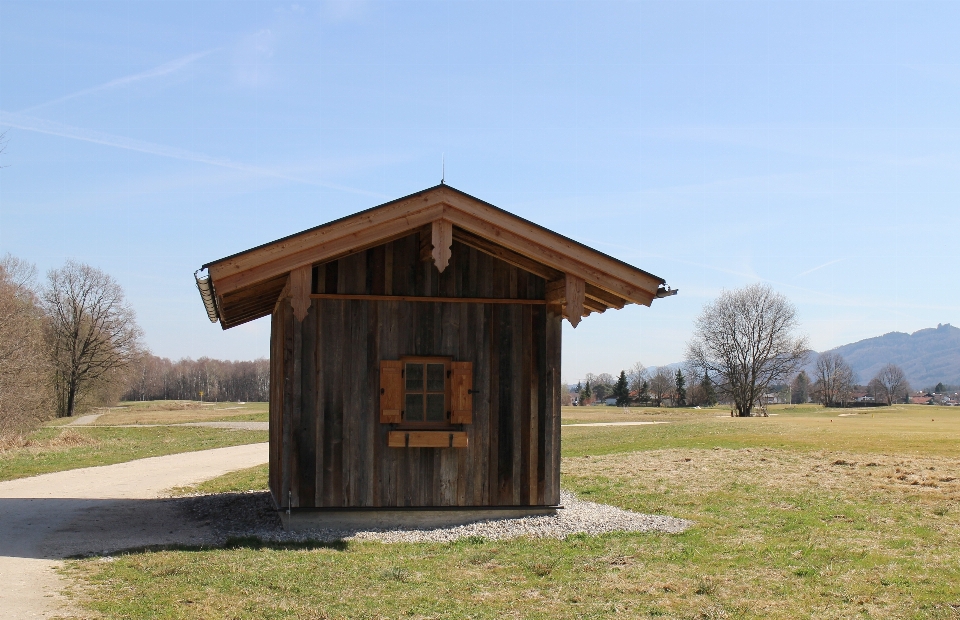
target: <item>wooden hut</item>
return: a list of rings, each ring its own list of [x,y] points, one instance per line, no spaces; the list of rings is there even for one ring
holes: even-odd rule
[[[507,509],[526,511],[556,507],[560,497],[561,320],[566,317],[574,327],[583,317],[633,303],[649,306],[654,299],[675,292],[664,288],[664,280],[452,188],[444,184],[204,265],[208,275],[197,279],[210,318],[226,329],[271,315],[270,490],[277,507],[283,511],[453,509],[476,511]]]

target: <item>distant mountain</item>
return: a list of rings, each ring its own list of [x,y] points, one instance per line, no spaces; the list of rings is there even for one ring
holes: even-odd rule
[[[933,386],[940,382],[947,384],[960,384],[960,329],[949,324],[942,324],[934,328],[922,329],[912,334],[893,332],[838,347],[830,351],[840,354],[855,371],[859,383],[864,384],[870,381],[885,364],[892,363],[901,366],[914,390]],[[811,370],[815,367],[816,355],[810,361],[807,371],[812,377]]]

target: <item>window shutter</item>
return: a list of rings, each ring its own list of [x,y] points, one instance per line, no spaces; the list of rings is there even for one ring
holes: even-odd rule
[[[403,363],[398,360],[381,360],[380,365],[380,423],[400,423],[403,392],[403,380],[402,375]]]
[[[451,399],[451,424],[471,424],[473,407],[473,367],[472,362],[452,362],[451,367],[452,372]]]

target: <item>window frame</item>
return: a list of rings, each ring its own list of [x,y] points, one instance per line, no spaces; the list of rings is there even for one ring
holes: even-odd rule
[[[459,426],[451,423],[452,413],[452,366],[453,358],[449,356],[400,356],[399,360],[402,364],[401,375],[402,386],[401,395],[401,420],[397,426],[397,430],[450,430]],[[442,363],[444,367],[444,422],[426,421],[426,396],[430,393],[437,394],[427,390],[426,364],[437,364]],[[424,421],[411,421],[406,419],[406,395],[417,393],[424,394]],[[408,390],[406,386],[406,366],[411,363],[419,363],[424,365],[423,389],[419,391]]]

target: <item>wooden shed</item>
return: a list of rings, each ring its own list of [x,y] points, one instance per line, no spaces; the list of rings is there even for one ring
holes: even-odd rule
[[[560,498],[561,321],[566,318],[575,326],[584,317],[633,303],[646,305],[674,291],[664,288],[664,280],[443,184],[205,265],[208,274],[197,279],[210,319],[226,329],[271,315],[270,490],[277,507],[286,511],[442,509],[481,510],[556,507]]]

